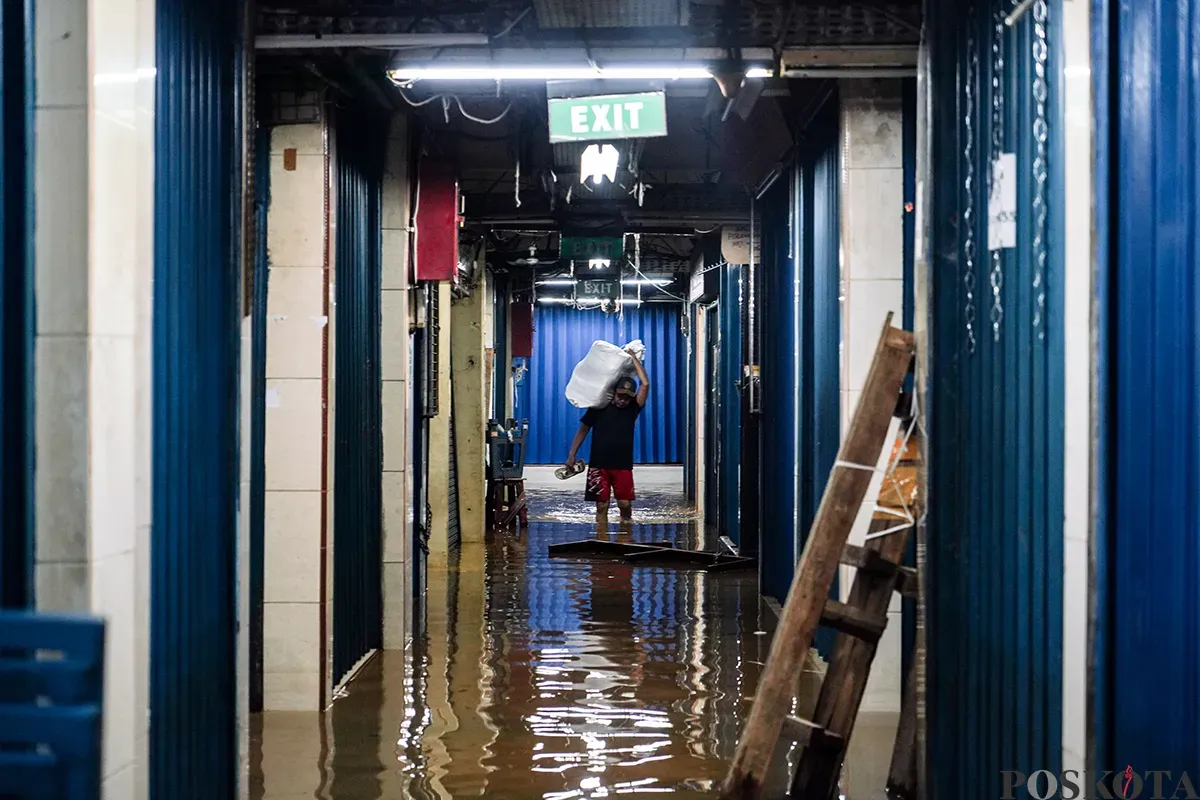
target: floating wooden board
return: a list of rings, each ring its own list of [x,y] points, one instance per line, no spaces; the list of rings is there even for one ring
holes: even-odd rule
[[[708,572],[720,572],[753,568],[756,564],[754,559],[735,556],[724,552],[693,550],[672,547],[666,543],[643,544],[597,539],[590,539],[549,545],[548,551],[550,556],[585,556],[609,558],[643,566],[670,567],[702,570]]]

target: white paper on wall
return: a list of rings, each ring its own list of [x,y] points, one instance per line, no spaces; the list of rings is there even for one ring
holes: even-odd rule
[[[988,251],[1012,248],[1016,246],[1016,215],[1017,209],[1016,176],[1016,153],[1002,153],[993,161],[991,188],[988,204]]]

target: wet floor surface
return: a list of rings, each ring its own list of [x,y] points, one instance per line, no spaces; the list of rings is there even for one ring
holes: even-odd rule
[[[680,798],[713,797],[732,757],[768,647],[776,615],[758,598],[754,571],[718,575],[547,555],[549,544],[597,536],[597,523],[566,522],[579,512],[569,498],[535,495],[528,531],[494,535],[486,545],[464,545],[458,565],[430,574],[430,600],[423,630],[415,631],[410,651],[385,653],[369,662],[326,714],[271,712],[257,716],[252,734],[251,797],[260,800],[486,797],[564,799],[659,794]],[[623,541],[670,542],[684,547],[719,548],[693,521],[639,521],[623,528],[614,517],[599,535]],[[668,519],[683,508],[678,496],[667,496],[654,514],[651,496],[643,495],[638,514],[641,520]]]

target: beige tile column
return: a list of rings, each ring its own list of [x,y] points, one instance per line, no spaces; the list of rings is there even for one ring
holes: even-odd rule
[[[153,222],[155,7],[153,0],[125,0],[100,10],[87,0],[37,0],[33,4],[35,39],[34,155],[36,332],[35,337],[35,397],[37,469],[35,476],[36,554],[35,595],[39,609],[95,613],[107,622],[103,780],[105,798],[141,798],[147,795],[147,732],[149,608],[151,285],[153,269]]]
[[[390,128],[382,198],[382,315],[381,348],[383,447],[382,487],[383,499],[383,645],[386,650],[403,650],[410,629],[408,625],[412,543],[410,524],[412,509],[410,474],[412,459],[411,439],[412,411],[409,250],[410,240],[408,118],[402,114],[395,117]]]
[[[490,302],[488,298],[486,272],[481,262],[477,267],[478,280],[469,296],[456,301],[452,306],[450,315],[455,447],[457,459],[458,503],[462,542],[482,542],[484,538],[485,464],[485,429],[489,404],[485,383],[485,355],[487,336],[485,332],[490,325]],[[431,451],[431,459],[437,452]]]
[[[902,85],[899,80],[861,79],[840,82],[842,159],[841,192],[842,319],[841,378],[843,437],[860,397],[884,318],[889,311],[894,313],[894,324],[900,325],[903,299],[903,203]],[[877,651],[862,706],[865,711],[899,711],[901,695],[900,655],[901,623],[899,596],[891,605],[889,623]],[[877,474],[849,541],[863,544],[881,480]],[[842,566],[839,580],[844,597],[849,593],[854,569]]]
[[[320,621],[321,617],[322,393],[322,355],[326,324],[325,227],[325,131],[323,123],[277,126],[271,133],[270,202],[268,209],[268,294],[265,470],[266,474],[264,566],[264,708],[268,710],[316,710],[320,707],[322,688]]]

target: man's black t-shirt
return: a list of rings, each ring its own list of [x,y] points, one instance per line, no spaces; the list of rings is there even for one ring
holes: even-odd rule
[[[611,404],[603,408],[590,408],[583,416],[581,422],[591,428],[591,449],[589,467],[600,469],[619,470],[629,470],[633,468],[634,424],[642,409],[636,400],[632,400],[625,407],[621,408]]]

